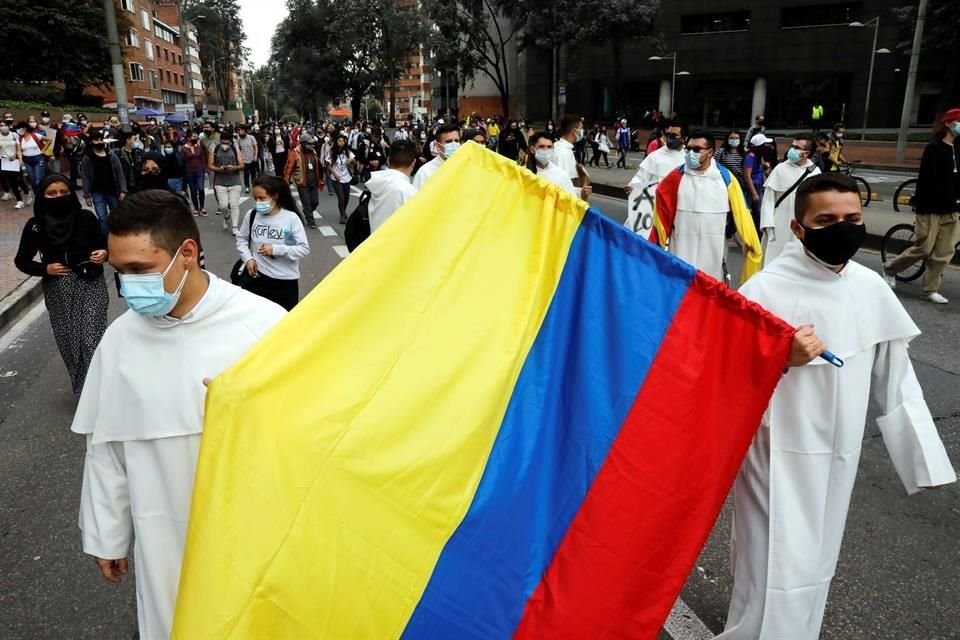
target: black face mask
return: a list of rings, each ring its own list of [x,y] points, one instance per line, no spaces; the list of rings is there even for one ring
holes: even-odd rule
[[[838,267],[845,265],[857,252],[865,241],[866,233],[865,224],[856,224],[844,221],[820,228],[804,227],[804,236],[802,243],[815,257],[827,266]]]
[[[671,150],[676,150],[681,148],[683,144],[682,138],[676,137],[668,137],[666,143],[667,148]]]

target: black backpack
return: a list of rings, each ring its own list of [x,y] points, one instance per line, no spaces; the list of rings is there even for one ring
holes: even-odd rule
[[[352,252],[365,240],[370,236],[371,232],[368,207],[371,196],[371,192],[365,189],[361,195],[357,206],[350,215],[345,225],[344,236],[348,251]]]

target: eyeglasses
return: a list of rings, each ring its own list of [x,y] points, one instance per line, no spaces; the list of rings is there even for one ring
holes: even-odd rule
[[[711,149],[707,147],[700,147],[696,146],[692,147],[687,145],[686,150],[688,151],[692,151],[696,153],[700,153],[704,151],[708,151]]]

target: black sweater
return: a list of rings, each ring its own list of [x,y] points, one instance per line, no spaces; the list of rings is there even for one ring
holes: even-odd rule
[[[82,210],[77,213],[77,219],[70,239],[65,247],[53,248],[35,218],[29,219],[24,228],[14,263],[19,270],[31,276],[49,277],[46,271],[47,264],[59,263],[72,268],[74,272],[86,278],[95,278],[103,274],[103,265],[96,265],[89,262],[90,255],[93,251],[107,248],[107,243],[101,229],[100,223],[95,214],[87,210]],[[40,261],[34,260],[39,253]]]
[[[939,140],[928,143],[922,156],[915,199],[916,212],[927,214],[944,214],[960,211],[960,146],[956,143],[952,146]]]

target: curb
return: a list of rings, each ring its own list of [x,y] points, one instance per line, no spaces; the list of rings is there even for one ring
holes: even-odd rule
[[[0,332],[17,321],[21,314],[25,311],[37,300],[42,297],[42,277],[30,277],[19,285],[0,301]]]

